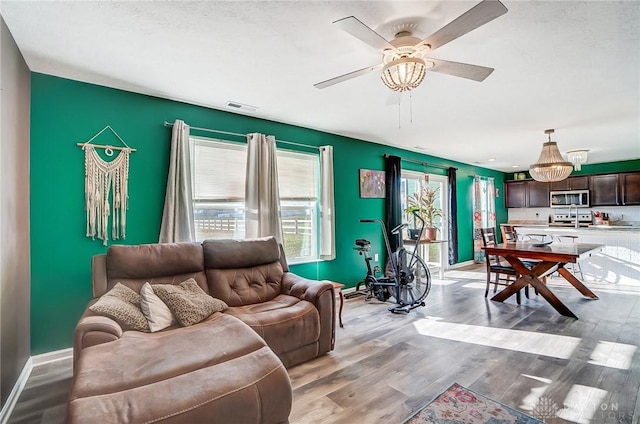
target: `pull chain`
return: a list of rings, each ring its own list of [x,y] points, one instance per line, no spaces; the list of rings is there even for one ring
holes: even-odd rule
[[[410,101],[410,123],[413,123],[413,119],[412,102],[412,92],[410,89],[409,93]]]
[[[401,91],[398,95],[398,129],[401,129],[401,107],[402,93]]]
[[[402,100],[403,92],[399,92],[398,95],[398,129],[402,128],[401,122],[402,122],[401,116],[402,118]],[[413,114],[412,95],[412,91],[408,89],[409,97],[409,102],[410,124],[414,123],[413,122]]]

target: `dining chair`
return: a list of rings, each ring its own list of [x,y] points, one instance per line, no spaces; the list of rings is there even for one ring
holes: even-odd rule
[[[522,236],[518,234],[514,225],[501,224],[503,225],[500,225],[502,237],[503,242],[507,242],[509,243],[523,240],[522,239]]]
[[[492,280],[492,274],[495,274],[494,287],[494,294],[497,290],[497,286],[502,285],[506,286],[515,282],[519,274],[514,268],[499,256],[495,255],[489,255],[485,253],[485,257],[487,277],[486,284],[485,297],[487,297]],[[496,246],[496,235],[495,228],[481,228],[482,241],[484,247],[492,247]],[[517,303],[521,304],[521,296],[519,290],[516,295]],[[528,299],[528,287],[525,287],[525,294]]]
[[[503,229],[503,241],[506,242],[511,243],[515,243],[518,239],[518,235],[514,227],[512,226],[508,226]]]

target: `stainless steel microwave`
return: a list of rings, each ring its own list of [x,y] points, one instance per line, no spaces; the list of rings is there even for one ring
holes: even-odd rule
[[[553,208],[566,208],[570,206],[585,207],[590,207],[589,190],[570,190],[568,191],[550,191],[550,206]]]

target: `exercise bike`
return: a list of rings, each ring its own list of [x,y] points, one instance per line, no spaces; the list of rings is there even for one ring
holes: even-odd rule
[[[365,278],[356,286],[356,293],[361,293],[359,289],[363,282],[366,289],[365,295],[367,301],[375,297],[378,301],[387,302],[392,296],[395,300],[395,305],[387,309],[392,313],[402,312],[407,313],[416,308],[425,305],[424,300],[430,291],[431,283],[431,276],[428,268],[420,256],[418,246],[410,253],[403,246],[401,231],[408,225],[404,223],[392,229],[391,233],[398,237],[398,248],[392,253],[385,225],[382,220],[362,219],[361,223],[379,223],[382,229],[388,257],[387,265],[383,277],[376,277],[376,268],[372,269],[371,263],[372,259],[369,253],[371,250],[370,241],[363,239],[357,239],[355,248],[365,259],[367,270]],[[424,220],[414,212],[415,219],[421,222],[420,232],[417,239],[419,241],[424,230]]]

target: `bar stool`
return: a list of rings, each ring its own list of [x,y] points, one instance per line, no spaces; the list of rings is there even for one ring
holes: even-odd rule
[[[571,243],[575,243],[579,236],[571,235],[556,235],[555,238],[558,242],[562,243],[564,242]],[[571,270],[573,275],[577,277],[577,273],[581,274],[579,279],[584,280],[584,276],[579,262],[571,263]]]

